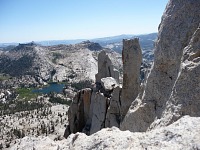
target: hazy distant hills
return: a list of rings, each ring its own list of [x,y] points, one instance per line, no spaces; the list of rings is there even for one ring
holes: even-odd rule
[[[100,38],[91,40],[91,41],[99,43],[100,45],[104,47],[109,48],[119,53],[121,53],[122,49],[122,40],[124,39],[128,39],[136,37],[139,38],[140,44],[143,51],[143,58],[147,59],[151,61],[153,60],[153,56],[154,42],[155,41],[157,37],[157,33],[150,33],[152,34],[136,35],[121,35],[112,37]]]
[[[150,33],[150,34],[134,35],[125,35],[127,34],[115,36],[109,37],[100,38],[92,39],[91,41],[97,42],[98,43],[103,46],[105,46],[109,44],[114,43],[122,42],[123,39],[128,39],[132,38],[137,37],[140,39],[141,44],[146,44],[150,42],[148,41],[152,41],[149,43],[153,43],[151,42],[156,39],[157,35],[157,33]]]
[[[106,37],[101,38],[89,39],[91,42],[99,43],[101,46],[106,47],[110,44],[118,43],[122,42],[123,39],[129,39],[134,37],[138,37],[140,40],[140,41],[144,48],[148,45],[148,46],[150,45],[154,46],[153,45],[152,41],[156,39],[157,35],[157,33],[150,33],[152,34],[136,35],[127,35],[125,34],[116,36]],[[74,40],[59,40],[47,41],[43,41],[37,42],[35,43],[40,44],[44,46],[49,46],[61,44],[76,44],[81,42],[84,41],[89,40],[87,39],[76,39]]]
[[[121,53],[122,49],[122,40],[124,39],[128,39],[136,37],[138,37],[140,42],[141,47],[143,51],[143,58],[149,61],[153,61],[154,55],[153,57],[154,41],[155,41],[157,37],[157,33],[151,33],[151,34],[133,35],[121,35],[108,37],[91,39],[89,40],[92,42],[98,43],[103,47],[111,49],[119,53]],[[81,43],[83,41],[87,41],[87,39],[76,39],[74,40],[58,40],[42,41],[38,41],[34,42],[38,45],[45,46],[52,46],[56,45],[65,44],[65,45]],[[0,51],[8,51],[19,44],[20,43],[0,43]]]
[[[106,45],[122,42],[122,39],[127,39],[131,38],[136,37],[140,38],[141,45],[145,45],[141,47],[144,47],[145,49],[146,45],[152,45],[152,41],[156,39],[157,35],[157,33],[150,33],[152,34],[135,35],[126,35],[126,34],[115,36],[100,38],[90,39],[90,41],[98,43],[102,46],[108,46]],[[40,41],[36,41],[34,42],[43,46],[49,46],[63,44],[76,44],[89,39],[76,39],[74,40],[58,40]],[[0,47],[6,47],[12,45],[18,46],[17,45],[20,43],[0,43]]]

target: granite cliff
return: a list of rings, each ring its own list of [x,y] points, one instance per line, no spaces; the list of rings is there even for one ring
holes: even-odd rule
[[[156,126],[169,125],[183,116],[188,115],[198,117],[199,111],[198,106],[199,108],[199,91],[199,82],[200,82],[198,73],[199,61],[199,36],[200,10],[199,11],[200,2],[193,0],[189,1],[185,0],[178,1],[174,0],[170,0],[163,15],[161,23],[159,26],[158,39],[156,43],[154,64],[148,77],[146,84],[144,93],[141,98],[138,97],[132,104],[120,128],[123,130],[138,131],[145,131]]]

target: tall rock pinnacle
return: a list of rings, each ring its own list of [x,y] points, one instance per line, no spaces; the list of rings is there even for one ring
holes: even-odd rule
[[[123,49],[122,53],[123,67],[123,83],[121,99],[121,112],[122,118],[126,114],[131,104],[135,99],[137,96],[139,92],[140,86],[140,69],[142,61],[142,52],[139,43],[139,39],[137,38],[133,39],[127,40],[123,40]]]

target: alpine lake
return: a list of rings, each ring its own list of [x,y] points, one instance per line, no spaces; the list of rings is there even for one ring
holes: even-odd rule
[[[65,85],[64,83],[60,83],[52,82],[53,83],[49,83],[47,86],[37,89],[32,89],[33,94],[34,93],[43,94],[49,94],[53,92],[56,93],[62,93],[63,89]]]

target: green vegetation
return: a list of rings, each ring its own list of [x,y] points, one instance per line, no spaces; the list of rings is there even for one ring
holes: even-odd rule
[[[64,104],[70,106],[70,105],[72,101],[73,100],[67,100],[60,97],[58,97],[54,94],[56,93],[51,92],[49,95],[49,99],[50,97],[49,102],[56,104]]]
[[[16,100],[18,101],[10,101],[7,103],[0,103],[0,115],[13,114],[16,112],[24,111],[28,111],[44,107],[44,105],[45,104],[34,101],[32,102],[26,101],[22,101]]]
[[[90,80],[83,80],[85,81],[81,81],[77,83],[72,83],[71,86],[77,90],[80,90],[86,88],[90,88],[92,83],[92,81]]]
[[[25,134],[23,129],[22,131],[18,129],[12,129],[10,130],[14,132],[13,133],[16,137],[21,138],[25,137]]]
[[[71,100],[69,101],[70,100],[65,100],[61,98],[57,97],[50,97],[49,102],[54,103],[65,104],[69,106],[70,106],[70,105],[72,101]]]
[[[57,52],[54,52],[53,55],[55,58],[62,58],[62,54]]]
[[[24,99],[29,100],[33,98],[34,99],[39,95],[37,94],[32,92],[32,88],[19,88],[17,89],[16,90],[16,91],[19,95],[18,99]]]
[[[51,84],[55,84],[53,83],[58,84],[66,84],[67,82],[66,81],[58,82],[53,82],[53,80],[50,80],[46,83],[49,83],[43,87],[48,87],[50,83]]]
[[[40,108],[44,106],[44,104],[39,101],[36,100],[36,99],[38,95],[39,94],[33,93],[31,88],[17,88],[16,91],[17,95],[18,93],[19,95],[17,100],[12,100],[5,102],[7,103],[0,102],[0,115],[7,114],[12,114],[16,112],[25,111],[27,111]],[[34,100],[30,101],[31,99],[35,99]]]
[[[5,103],[0,101],[0,116],[3,115],[8,114],[12,114],[16,112],[24,111],[28,111],[41,108],[47,105],[51,105],[49,104],[44,103],[44,99],[43,97],[41,98],[40,96],[39,100],[37,97],[42,93],[35,93],[33,92],[33,88],[18,88],[16,89],[15,90],[15,94],[19,95],[18,96],[17,99],[13,99],[8,101]],[[48,100],[52,103],[62,104],[69,105],[72,103],[70,102],[72,101],[68,100],[58,97],[56,97],[55,92],[54,94],[53,92],[47,95],[51,98]]]
[[[56,60],[62,58],[62,54],[58,53],[59,52],[55,52],[54,51],[53,56],[54,57],[52,61],[54,63],[56,63]]]
[[[27,55],[25,55],[16,60],[13,60],[7,57],[5,57],[1,58],[0,74],[1,73],[3,73],[8,74],[14,77],[20,76],[25,74],[29,74],[29,75],[33,73],[31,70],[32,65],[33,63],[34,57]]]
[[[0,75],[0,81],[6,80],[10,79],[10,76],[9,75],[1,74]]]

